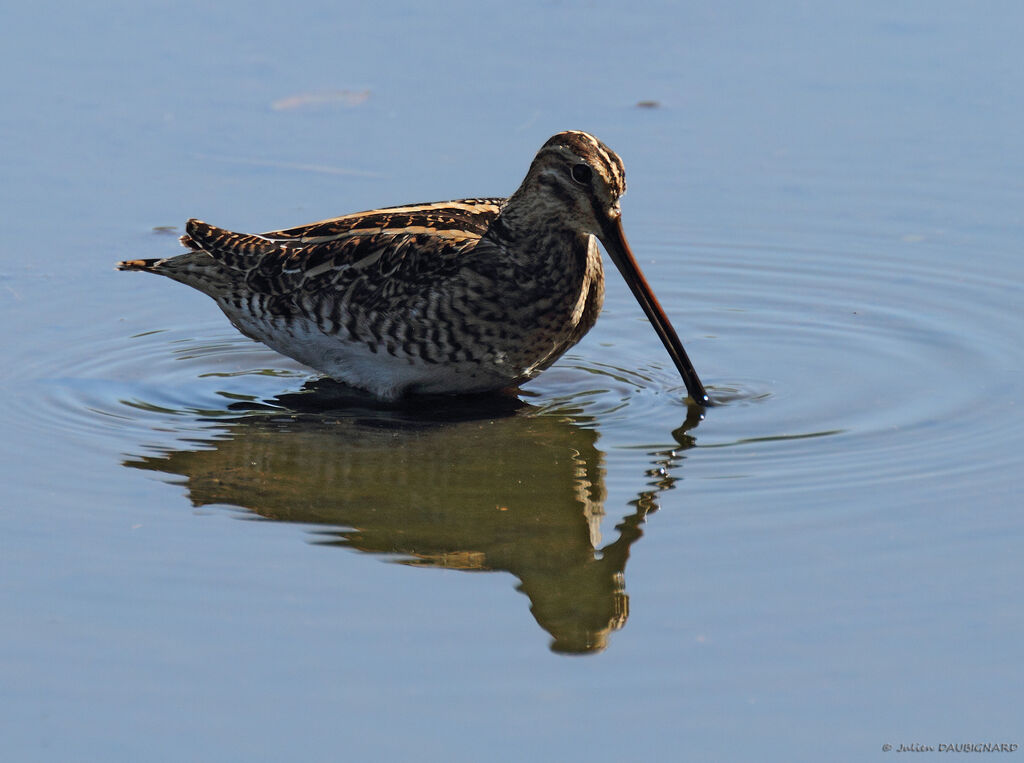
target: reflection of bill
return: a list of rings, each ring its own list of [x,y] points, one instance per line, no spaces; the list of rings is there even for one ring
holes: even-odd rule
[[[640,537],[643,518],[654,507],[653,492],[640,496],[634,511],[619,523],[617,539],[600,549],[604,497],[603,453],[595,447],[597,433],[562,415],[536,414],[513,400],[496,412],[492,403],[476,413],[460,405],[458,418],[445,411],[427,417],[407,411],[362,409],[324,410],[331,387],[322,382],[313,394],[288,395],[283,410],[245,415],[225,422],[226,433],[194,450],[182,450],[127,461],[129,466],[184,476],[193,504],[227,504],[243,507],[269,519],[329,525],[335,527],[317,535],[321,543],[403,556],[409,565],[471,570],[506,570],[519,578],[537,622],[553,636],[553,651],[587,654],[606,647],[608,633],[623,626],[629,611],[622,577],[631,544]]]

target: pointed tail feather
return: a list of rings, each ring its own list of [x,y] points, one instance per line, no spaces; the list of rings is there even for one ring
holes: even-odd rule
[[[191,250],[179,255],[164,258],[127,260],[117,263],[117,270],[150,272],[167,277],[193,287],[217,299],[232,290],[234,282],[244,282],[246,273],[259,264],[260,257],[280,251],[280,244],[260,236],[236,233],[193,219],[188,221],[182,243]]]
[[[157,265],[163,260],[160,259],[137,259],[133,260],[121,261],[116,264],[116,269],[121,271],[136,270],[145,271],[150,270],[154,270]]]
[[[231,289],[231,277],[228,271],[214,258],[204,251],[191,251],[180,255],[159,259],[140,259],[117,262],[117,269],[124,271],[137,271],[157,274],[188,285],[216,299]]]

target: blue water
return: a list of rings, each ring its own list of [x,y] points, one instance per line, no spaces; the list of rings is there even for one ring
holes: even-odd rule
[[[883,744],[1022,743],[1020,718],[1024,631],[1021,541],[1024,187],[1024,59],[1018,40],[1024,13],[1016,4],[870,3],[847,7],[572,3],[353,6],[301,3],[279,7],[234,3],[45,5],[4,9],[0,33],[0,211],[6,229],[0,254],[0,392],[0,733],[10,760],[270,759],[861,760],[884,755]],[[173,254],[183,221],[192,215],[236,230],[266,230],[389,204],[512,192],[544,139],[563,129],[587,129],[622,155],[630,184],[622,215],[632,246],[718,405],[694,419],[664,350],[613,270],[602,320],[581,344],[505,406],[380,411],[352,401],[304,368],[237,335],[208,298],[162,279],[113,271],[115,260]]]

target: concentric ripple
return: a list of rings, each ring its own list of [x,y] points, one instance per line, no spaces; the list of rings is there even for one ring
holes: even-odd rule
[[[857,240],[854,251],[836,252],[736,245],[699,245],[687,247],[687,283],[700,285],[693,293],[669,289],[662,301],[687,305],[686,319],[705,335],[688,345],[714,397],[725,405],[711,411],[697,434],[697,447],[729,453],[707,461],[706,476],[757,477],[786,491],[824,485],[839,488],[866,482],[876,484],[934,473],[943,477],[1017,460],[1015,434],[1001,413],[1014,369],[1020,366],[1018,287],[980,268],[952,268],[942,263],[961,263],[944,242]]]
[[[822,251],[779,244],[636,242],[636,247],[655,259],[644,263],[716,405],[700,420],[684,405],[685,388],[636,305],[611,273],[605,315],[584,342],[523,390],[524,407],[516,415],[557,416],[600,432],[603,449],[629,452],[649,464],[655,454],[684,444],[688,449],[685,470],[692,491],[725,491],[755,484],[764,491],[889,482],[932,472],[948,475],[1019,460],[1008,421],[1000,415],[1022,356],[1016,287],[997,273],[943,265],[960,260],[949,242],[853,239],[850,251]],[[183,322],[165,303],[125,306],[133,314],[132,329],[101,312],[42,346],[13,351],[5,379],[20,409],[13,418],[27,428],[43,426],[93,445],[99,436],[119,452],[190,438],[216,427],[216,419],[300,388],[314,373],[238,335],[214,309]]]

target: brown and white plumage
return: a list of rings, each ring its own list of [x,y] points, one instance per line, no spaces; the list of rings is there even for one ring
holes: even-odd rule
[[[120,262],[118,268],[159,273],[209,294],[241,332],[328,375],[389,400],[408,394],[467,393],[517,386],[547,368],[594,325],[604,298],[603,268],[594,236],[600,238],[654,323],[699,405],[708,400],[687,358],[670,325],[636,267],[620,229],[618,201],[625,189],[623,164],[616,154],[586,132],[563,132],[544,143],[519,189],[509,198],[476,198],[379,209],[258,235],[238,234],[190,219],[182,242],[192,251],[172,258]]]

